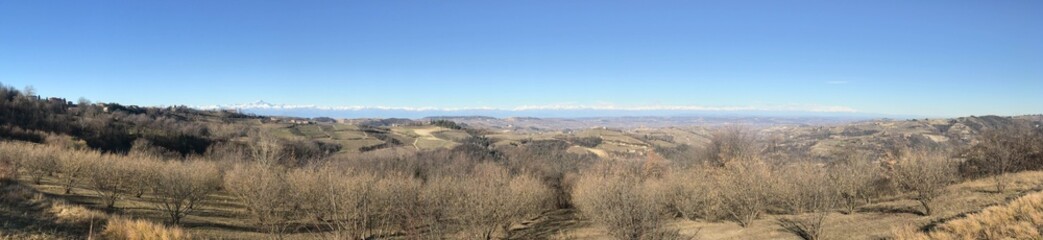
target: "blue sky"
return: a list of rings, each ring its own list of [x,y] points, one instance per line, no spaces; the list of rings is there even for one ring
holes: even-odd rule
[[[860,112],[933,116],[1000,115],[1043,113],[1043,1],[752,1],[108,1],[15,1],[0,1],[0,82],[10,86],[34,86],[42,95],[144,105],[205,105],[247,103],[260,100],[285,104],[457,108],[477,107],[512,108],[523,106],[685,106],[855,110]]]

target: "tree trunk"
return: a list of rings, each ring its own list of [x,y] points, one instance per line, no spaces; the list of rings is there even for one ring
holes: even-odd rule
[[[932,214],[932,210],[929,205],[929,201],[927,200],[919,200],[924,209],[924,216],[929,216]]]

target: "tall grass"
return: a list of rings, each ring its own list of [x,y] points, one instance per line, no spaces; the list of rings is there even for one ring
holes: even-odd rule
[[[191,239],[190,235],[182,229],[175,227],[169,227],[143,220],[137,219],[131,219],[119,217],[114,217],[109,220],[101,234],[103,239],[116,240],[174,240]]]
[[[899,228],[894,231],[895,238],[901,240],[918,240],[937,239],[941,240],[958,239],[1039,239],[1043,238],[1043,191],[1018,198],[1006,205],[990,207],[978,213],[972,214],[962,218],[946,222],[937,226],[928,232],[921,232],[910,226]]]

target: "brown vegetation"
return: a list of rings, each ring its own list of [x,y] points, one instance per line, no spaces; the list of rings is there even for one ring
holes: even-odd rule
[[[676,223],[689,220],[751,229],[769,224],[779,234],[792,234],[805,239],[824,239],[836,218],[855,219],[858,211],[902,212],[872,203],[878,200],[921,204],[925,216],[935,212],[934,202],[960,177],[995,179],[997,194],[1012,184],[1003,174],[1040,168],[1042,134],[1030,127],[993,130],[955,158],[940,144],[926,144],[937,148],[910,148],[918,138],[897,136],[886,154],[853,150],[814,157],[805,146],[784,146],[782,136],[773,136],[772,144],[763,144],[758,131],[734,125],[713,130],[705,148],[686,145],[648,146],[644,152],[598,156],[584,150],[616,141],[596,136],[570,136],[501,142],[483,136],[484,132],[441,120],[434,125],[467,131],[456,147],[428,151],[395,149],[390,130],[367,127],[363,136],[379,138],[385,143],[366,152],[341,153],[338,146],[304,138],[274,136],[273,130],[246,124],[181,121],[177,119],[213,113],[174,108],[162,109],[90,104],[42,103],[6,87],[0,90],[1,137],[32,142],[0,142],[0,182],[33,182],[33,187],[52,189],[50,195],[36,194],[33,198],[64,198],[81,201],[55,207],[53,215],[70,222],[82,222],[82,216],[96,216],[87,204],[113,212],[189,227],[219,206],[227,218],[249,219],[226,225],[251,234],[338,239],[406,238],[411,239],[528,239],[534,227],[554,219],[547,214],[566,212],[584,217],[570,220],[591,224],[615,239],[678,239],[699,235],[676,230]],[[1016,235],[1034,236],[1027,226],[1038,223],[1029,209],[1040,205],[1037,197],[1011,203],[1010,210],[989,210],[970,217],[995,219],[974,224],[952,221],[939,225],[925,235],[967,236],[966,229],[976,229],[979,238]],[[102,234],[117,239],[187,239],[186,230],[154,224],[145,220],[111,219]],[[647,136],[654,141],[669,142],[670,136]],[[232,117],[260,120],[224,112]]]
[[[902,190],[910,192],[913,199],[919,202],[923,206],[923,215],[931,215],[932,211],[931,204],[936,197],[940,195],[946,186],[953,183],[958,180],[955,163],[947,152],[921,149],[907,151],[899,160],[893,169],[893,176]]]
[[[624,164],[605,164],[593,168],[585,172],[577,182],[573,195],[576,206],[586,216],[596,222],[605,225],[610,236],[619,239],[631,240],[642,239],[659,239],[666,231],[663,226],[668,218],[667,211],[657,197],[656,187],[651,187],[655,180],[644,179],[639,172],[637,167]]]
[[[109,219],[104,229],[100,234],[103,239],[118,240],[175,240],[192,239],[190,235],[179,228],[173,227],[168,227],[143,220],[139,220],[116,217]]]
[[[927,232],[921,232],[910,226],[905,226],[894,230],[895,238],[901,240],[921,240],[936,239],[940,240],[959,239],[1036,239],[1043,238],[1043,193],[1035,193],[1014,200],[1008,204],[1000,206],[989,207],[978,213],[974,213],[962,218],[945,222],[932,228]]]

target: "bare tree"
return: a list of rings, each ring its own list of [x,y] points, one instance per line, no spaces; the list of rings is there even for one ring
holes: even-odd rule
[[[158,199],[160,210],[166,212],[172,224],[179,224],[184,217],[194,212],[200,202],[206,199],[209,194],[217,190],[221,184],[220,172],[213,163],[198,161],[178,162],[172,161],[155,165],[158,169],[156,176],[151,183],[153,191]]]
[[[105,154],[96,162],[89,165],[87,173],[89,172],[87,180],[91,188],[103,199],[107,209],[111,210],[115,209],[116,202],[129,191],[132,181],[136,181],[132,177],[131,170],[124,160],[118,156]]]
[[[292,206],[291,189],[289,184],[286,180],[286,174],[284,170],[274,166],[265,166],[254,164],[236,166],[225,174],[224,187],[238,199],[247,209],[248,214],[252,217],[257,227],[270,233],[274,233],[281,238],[286,227],[286,223],[292,219],[290,208]]]
[[[962,168],[977,168],[975,169],[962,169],[966,173],[974,175],[985,175],[992,178],[997,192],[1003,192],[1009,183],[1011,177],[1006,173],[1027,169],[1025,162],[1033,152],[1031,142],[1038,142],[1033,140],[1034,136],[1032,129],[1018,126],[1009,126],[1007,127],[983,131],[979,142],[965,151],[964,156],[969,159]]]
[[[577,208],[586,216],[592,220],[603,225],[607,228],[609,235],[616,239],[626,240],[645,239],[652,239],[659,234],[663,233],[663,224],[668,217],[662,203],[657,200],[658,193],[648,190],[657,188],[647,186],[639,171],[635,166],[628,166],[608,164],[586,170],[577,182],[573,192],[573,198]]]
[[[716,183],[715,177],[716,171],[705,169],[692,169],[673,172],[655,183],[660,185],[663,189],[656,191],[662,194],[656,198],[663,200],[667,207],[683,218],[693,220],[697,219],[714,220],[720,219],[723,215],[722,208],[721,194],[722,189]]]
[[[476,238],[492,239],[496,231],[501,231],[505,238],[509,238],[509,226],[515,222],[538,214],[549,205],[551,197],[550,190],[534,177],[527,175],[511,176],[507,169],[494,163],[483,163],[475,167],[470,176],[465,179],[461,179],[460,185],[464,188],[463,194],[456,206],[465,225],[471,229]]]
[[[283,144],[276,138],[266,133],[259,133],[253,134],[251,143],[249,146],[248,153],[252,160],[263,165],[274,165],[279,163],[287,157],[288,155]]]
[[[780,217],[777,222],[783,229],[807,240],[821,239],[826,219],[839,200],[839,193],[826,168],[805,162],[792,164],[783,168],[776,174],[780,182],[781,187],[776,188],[777,195],[781,196],[784,205],[795,215],[787,217]]]
[[[720,166],[727,165],[729,162],[739,160],[743,161],[757,157],[760,152],[760,147],[757,142],[756,132],[746,127],[733,125],[720,128],[715,130],[710,137],[711,142],[706,149],[707,158],[710,162]]]
[[[737,161],[732,164],[726,165],[719,177],[717,181],[721,188],[726,190],[722,191],[721,196],[725,212],[742,226],[747,227],[765,211],[770,206],[769,197],[772,188],[771,173],[767,165],[758,159],[748,161]]]
[[[923,215],[932,215],[931,204],[935,198],[942,194],[945,187],[957,180],[955,164],[950,158],[948,153],[940,150],[914,149],[916,150],[906,151],[894,166],[893,176],[901,188],[912,193],[914,199],[918,201],[924,208]]]
[[[857,208],[870,200],[880,194],[876,182],[881,181],[882,174],[880,166],[872,162],[863,155],[855,155],[846,157],[830,166],[828,171],[831,182],[836,188],[840,198],[840,203],[843,207],[845,213],[850,214],[854,212]]]
[[[373,236],[373,232],[380,221],[380,216],[373,201],[376,190],[376,183],[380,179],[371,174],[363,173],[350,173],[330,168],[323,167],[315,169],[300,169],[291,171],[287,177],[289,200],[306,220],[312,220],[321,227],[330,229],[330,238],[341,239],[362,239]]]
[[[88,174],[87,170],[91,164],[102,156],[96,152],[74,151],[63,151],[58,158],[58,169],[60,173],[60,182],[65,191],[65,194],[71,194],[74,187]]]
[[[127,184],[127,188],[128,194],[132,194],[136,198],[142,198],[145,193],[155,190],[155,184],[158,180],[157,178],[162,177],[166,169],[161,169],[162,161],[152,156],[131,156],[123,163],[128,175],[128,179],[134,179]]]
[[[48,150],[41,146],[34,145],[30,145],[31,148],[22,155],[23,160],[21,165],[26,171],[33,181],[35,183],[39,185],[44,177],[52,175],[57,169],[58,165],[56,157]]]

